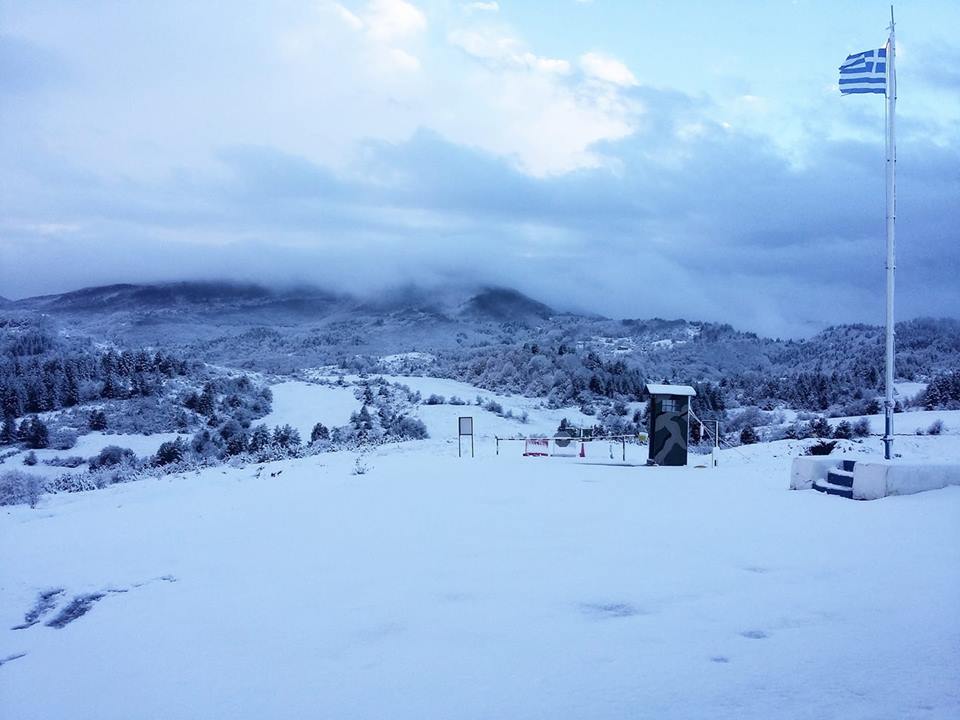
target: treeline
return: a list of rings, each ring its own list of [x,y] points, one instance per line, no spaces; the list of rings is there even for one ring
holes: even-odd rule
[[[189,441],[180,440],[163,444],[157,454],[155,465],[184,461],[225,460],[238,457],[251,462],[262,462],[294,456],[307,451],[306,445],[316,451],[426,438],[427,430],[421,421],[409,415],[410,408],[420,401],[420,396],[405,386],[391,384],[382,379],[373,380],[354,391],[362,408],[352,414],[349,422],[343,426],[327,427],[319,417],[308,439],[302,438],[298,430],[287,424],[270,428],[263,424],[254,425],[251,420],[268,412],[271,395],[269,388],[255,390],[246,376],[232,380],[208,383],[201,393],[187,396],[185,404],[208,418],[206,426],[195,433]]]
[[[98,350],[89,346],[67,343],[43,328],[26,325],[11,333],[8,325],[0,343],[0,417],[11,418],[73,407],[84,402],[154,396],[160,392],[166,380],[189,373],[189,363],[183,359],[161,351],[151,352],[143,350]]]
[[[954,371],[937,376],[929,382],[926,388],[915,400],[916,405],[927,410],[943,409],[960,410],[960,371]]]
[[[263,423],[253,424],[254,415],[269,409],[271,394],[269,388],[258,388],[246,376],[208,382],[200,392],[187,394],[182,400],[207,419],[207,423],[190,437],[164,442],[153,456],[137,457],[131,450],[114,445],[103,448],[97,455],[87,459],[77,456],[57,457],[43,461],[46,465],[74,469],[86,463],[86,470],[63,474],[50,481],[20,470],[0,471],[0,504],[35,503],[43,493],[84,491],[174,472],[190,471],[226,463],[243,465],[305,456],[333,450],[362,450],[374,444],[428,438],[427,427],[409,414],[413,406],[421,401],[420,395],[403,385],[392,384],[378,378],[356,389],[355,394],[361,406],[345,425],[330,428],[322,422],[315,423],[309,439],[302,438],[298,430],[287,424],[269,428]],[[24,461],[25,465],[36,465],[38,459],[31,452]],[[41,421],[31,416],[23,421],[30,427]]]

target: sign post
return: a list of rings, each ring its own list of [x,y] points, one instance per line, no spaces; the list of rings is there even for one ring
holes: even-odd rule
[[[474,442],[473,417],[462,416],[458,418],[458,457],[462,457],[462,439],[465,435],[470,437],[470,441],[471,457],[474,457]]]

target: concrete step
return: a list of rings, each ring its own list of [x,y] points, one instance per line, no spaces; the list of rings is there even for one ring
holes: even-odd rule
[[[853,471],[837,470],[829,470],[827,476],[827,483],[834,485],[849,488],[853,487],[854,474]]]
[[[853,472],[856,462],[855,460],[851,460],[843,459],[842,462],[842,470],[849,472]]]
[[[813,484],[813,488],[818,491],[833,495],[836,495],[850,499],[853,499],[853,492],[852,488],[836,485],[823,480],[815,480]]]

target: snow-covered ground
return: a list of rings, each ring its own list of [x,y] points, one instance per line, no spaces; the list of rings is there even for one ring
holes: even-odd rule
[[[434,418],[439,432],[430,440],[380,448],[366,456],[369,472],[353,476],[354,453],[335,453],[244,468],[217,468],[72,495],[47,496],[36,510],[9,506],[0,512],[0,705],[3,718],[489,718],[957,718],[960,707],[960,487],[863,503],[788,489],[790,442],[724,451],[718,469],[617,467],[554,459],[523,459],[518,451],[495,456],[493,442],[480,438],[475,459],[458,459],[449,418]],[[900,448],[960,461],[960,436],[903,438]],[[34,625],[18,630],[43,592],[52,607]]]
[[[927,388],[927,383],[902,381],[894,383],[895,396],[905,399],[913,399]]]
[[[352,413],[360,410],[361,404],[355,397],[353,387],[343,387],[319,385],[300,381],[291,381],[271,385],[273,400],[271,413],[256,422],[265,424],[269,427],[285,424],[289,424],[298,430],[304,442],[308,442],[312,430],[316,423],[320,422],[329,427],[347,424]]]
[[[442,396],[446,402],[441,405],[422,405],[415,408],[413,414],[426,424],[431,437],[445,437],[456,433],[458,416],[474,416],[474,430],[478,439],[491,439],[495,437],[544,436],[554,435],[562,419],[567,418],[570,423],[579,426],[592,426],[597,420],[583,413],[577,408],[550,409],[543,406],[543,398],[531,398],[519,395],[503,395],[466,383],[450,379],[382,374],[370,377],[381,377],[389,382],[407,385],[411,390],[420,392],[424,401],[432,394]],[[475,404],[478,395],[485,401],[494,401],[513,413],[513,418],[502,417]],[[336,380],[336,375],[314,374],[315,379]],[[357,375],[347,375],[344,380],[351,383],[362,382]],[[467,404],[450,406],[449,402],[455,396]],[[525,423],[518,419],[525,411],[528,417]]]
[[[86,469],[86,464],[73,469],[63,467],[43,465],[43,461],[58,457],[63,458],[74,456],[82,457],[85,461],[94,456],[107,446],[116,446],[130,449],[139,457],[147,457],[156,453],[157,449],[165,442],[174,440],[179,437],[189,438],[189,435],[179,435],[175,433],[158,433],[150,435],[130,434],[111,434],[95,431],[78,437],[75,446],[67,450],[59,450],[48,448],[33,451],[38,459],[38,464],[31,467],[23,467],[23,459],[30,452],[25,450],[6,459],[0,467],[0,471],[15,469],[21,470],[48,478],[56,477],[65,473],[80,472]]]
[[[916,434],[918,430],[925,434],[935,421],[940,420],[943,425],[942,433],[956,434],[960,433],[960,411],[936,410],[930,411],[920,410],[894,414],[894,434]],[[885,418],[884,414],[866,416],[872,433],[882,434],[884,430]],[[827,419],[833,427],[843,420],[854,422],[861,418],[859,416],[844,418],[840,417]]]

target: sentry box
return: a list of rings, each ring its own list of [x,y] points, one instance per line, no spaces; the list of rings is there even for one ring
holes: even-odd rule
[[[647,384],[646,388],[650,396],[649,405],[649,462],[663,466],[687,466],[690,408],[690,398],[697,395],[693,387],[683,385]]]

